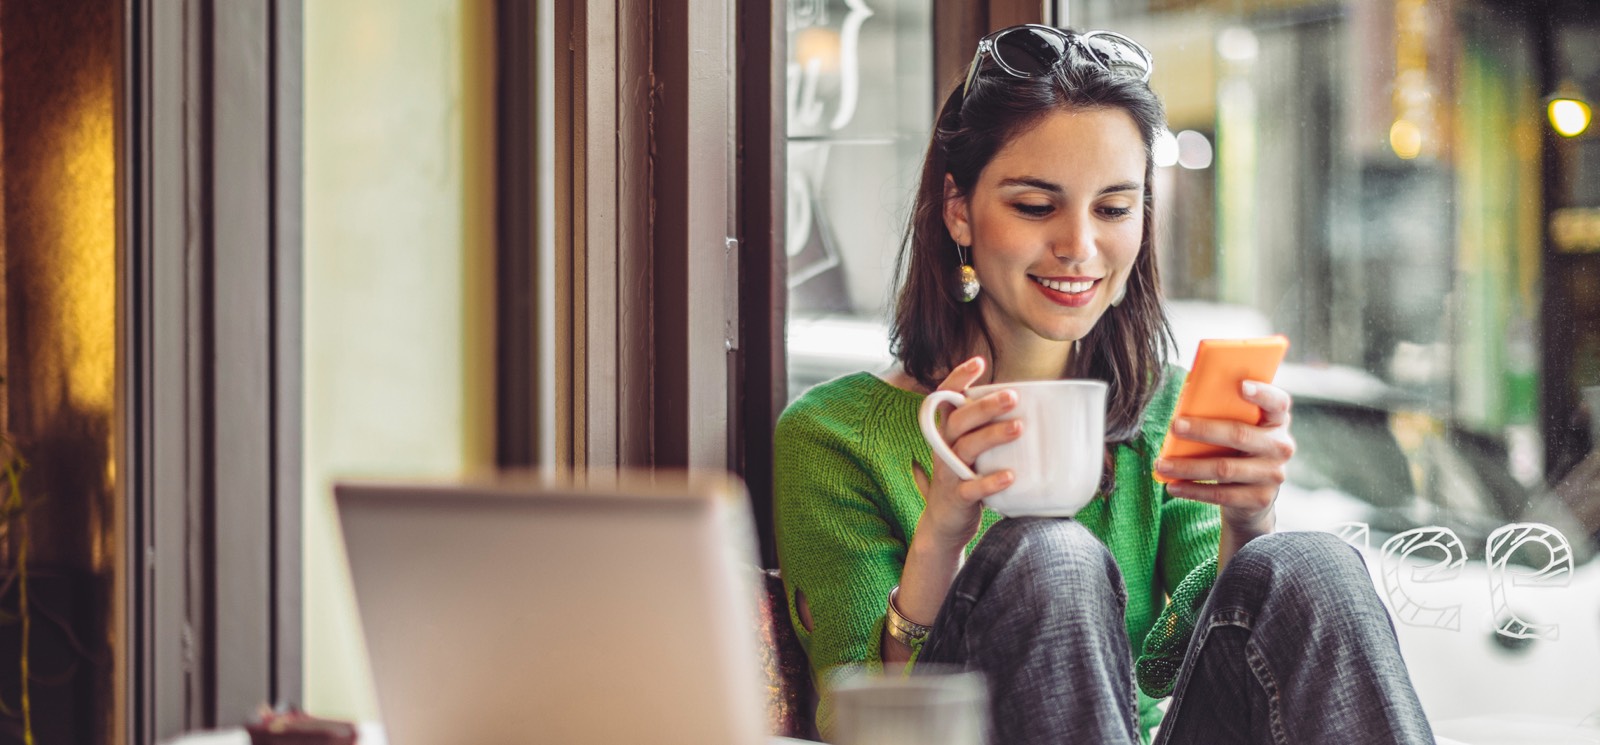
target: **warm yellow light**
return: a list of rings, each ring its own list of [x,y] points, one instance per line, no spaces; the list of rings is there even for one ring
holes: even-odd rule
[[[1422,134],[1419,127],[1406,119],[1399,119],[1394,122],[1390,131],[1390,143],[1393,150],[1400,158],[1408,160],[1418,157],[1422,148]]]
[[[111,414],[115,389],[116,206],[115,109],[114,89],[107,85],[88,90],[77,101],[71,115],[57,122],[60,146],[59,159],[52,165],[62,176],[52,182],[59,185],[50,202],[51,251],[58,263],[46,274],[32,278],[47,288],[53,308],[49,311],[61,346],[57,363],[64,365],[67,400],[82,413]]]
[[[1555,98],[1548,103],[1548,115],[1553,128],[1561,135],[1567,137],[1576,137],[1588,129],[1592,116],[1590,106],[1583,101],[1571,98]]]
[[[799,32],[795,39],[795,58],[803,67],[815,64],[821,73],[834,73],[839,65],[841,49],[841,40],[837,31],[826,27],[810,27]]]

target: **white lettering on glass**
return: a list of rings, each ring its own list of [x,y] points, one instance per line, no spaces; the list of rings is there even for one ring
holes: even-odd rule
[[[1560,532],[1547,525],[1536,523],[1517,523],[1500,527],[1488,537],[1486,554],[1492,618],[1496,619],[1496,633],[1513,638],[1555,640],[1559,638],[1559,624],[1532,624],[1519,617],[1509,608],[1508,587],[1565,587],[1570,584],[1574,563],[1570,544]],[[1543,566],[1513,568],[1509,561],[1513,554],[1533,544],[1543,547],[1546,558]]]
[[[849,10],[841,28],[840,54],[841,82],[839,108],[830,124],[832,130],[842,130],[854,116],[859,94],[860,80],[858,46],[861,26],[874,12],[861,0],[845,0]]]
[[[1330,527],[1329,531],[1351,545],[1364,549],[1370,549],[1370,529],[1367,523],[1361,522],[1347,522],[1337,524]]]
[[[1381,550],[1383,589],[1397,618],[1408,625],[1423,627],[1460,630],[1461,605],[1431,606],[1418,601],[1409,594],[1404,586],[1407,582],[1416,584],[1445,582],[1458,577],[1467,559],[1465,547],[1455,532],[1447,527],[1425,526],[1400,533],[1387,540]],[[1433,564],[1416,567],[1403,580],[1402,573],[1413,555],[1420,552],[1438,553],[1440,559]]]

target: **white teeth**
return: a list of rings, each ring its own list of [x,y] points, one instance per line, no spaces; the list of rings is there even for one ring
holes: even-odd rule
[[[1071,294],[1076,294],[1085,292],[1093,286],[1093,281],[1067,282],[1045,279],[1037,277],[1033,277],[1034,281],[1050,289]]]

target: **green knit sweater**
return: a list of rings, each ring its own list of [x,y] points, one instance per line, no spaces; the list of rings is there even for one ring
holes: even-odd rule
[[[831,708],[826,691],[829,671],[860,666],[882,669],[880,648],[888,591],[899,582],[907,548],[925,504],[914,480],[913,465],[931,474],[933,456],[916,423],[923,395],[897,388],[869,373],[858,373],[815,386],[788,407],[778,422],[775,438],[775,515],[779,558],[794,626],[808,656],[823,699],[816,716],[824,735],[831,729]],[[1126,627],[1137,662],[1141,719],[1147,737],[1161,717],[1154,698],[1168,695],[1193,630],[1194,615],[1215,578],[1220,522],[1217,507],[1171,497],[1151,476],[1153,461],[1171,417],[1183,376],[1182,369],[1170,366],[1166,382],[1147,410],[1141,438],[1114,448],[1115,489],[1086,506],[1075,518],[1106,544],[1122,572],[1127,591]],[[809,632],[799,619],[795,591],[806,597],[814,627]],[[985,508],[980,529],[968,552],[1001,516]]]

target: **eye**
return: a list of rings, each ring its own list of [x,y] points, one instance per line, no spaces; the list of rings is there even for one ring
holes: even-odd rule
[[[1098,209],[1102,215],[1109,219],[1120,219],[1128,217],[1133,213],[1133,209],[1129,207],[1104,206]]]
[[[1014,209],[1025,216],[1034,217],[1044,217],[1051,213],[1054,209],[1053,205],[1047,204],[1021,203],[1013,203]]]

